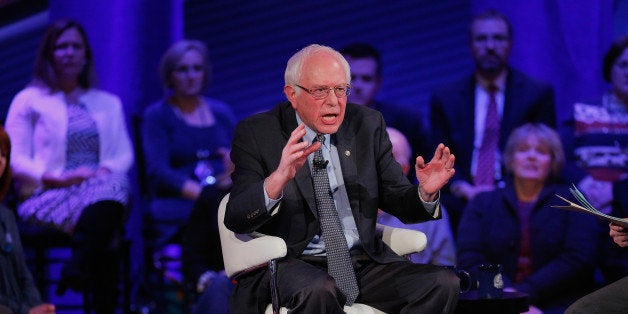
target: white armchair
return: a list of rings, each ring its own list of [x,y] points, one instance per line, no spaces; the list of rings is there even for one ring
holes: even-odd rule
[[[229,195],[226,195],[221,202],[218,211],[219,231],[226,274],[231,278],[260,267],[270,267],[272,273],[277,259],[284,257],[287,253],[287,248],[284,240],[278,237],[260,234],[237,234],[224,227],[224,217]],[[390,227],[378,224],[377,228],[382,234],[383,241],[398,255],[405,255],[422,251],[428,242],[424,233],[414,230]],[[348,313],[375,314],[386,314],[368,305],[356,303],[351,306],[345,306],[344,311]],[[266,314],[279,313],[287,313],[287,309],[283,308],[273,311],[279,307],[274,292],[273,297],[266,310]]]

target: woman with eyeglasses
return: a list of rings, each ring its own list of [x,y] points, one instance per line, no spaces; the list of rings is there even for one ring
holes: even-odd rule
[[[15,218],[13,212],[0,203],[0,313],[5,314],[15,313],[44,314],[55,313],[55,306],[51,304],[42,302],[41,297],[26,263]],[[9,166],[11,150],[11,143],[8,135],[0,125],[0,202],[4,197],[11,186],[11,170]]]
[[[56,293],[62,295],[69,289],[88,292],[92,298],[92,306],[96,313],[114,313],[118,300],[120,245],[129,194],[129,185],[126,173],[133,164],[134,156],[124,117],[123,108],[119,97],[95,87],[94,59],[84,28],[74,20],[57,20],[46,29],[37,54],[32,82],[15,96],[10,106],[5,126],[13,142],[11,164],[20,197],[18,213],[25,221],[53,227],[72,236],[72,259],[61,269],[61,277]]]
[[[232,166],[229,156],[231,140],[235,126],[235,117],[232,110],[226,103],[207,97],[203,94],[210,81],[210,59],[205,44],[197,40],[181,40],[169,47],[162,57],[159,72],[165,92],[165,97],[146,109],[141,124],[141,135],[150,200],[149,210],[150,214],[149,228],[153,236],[146,241],[154,249],[153,259],[158,259],[168,252],[169,243],[183,243],[183,269],[187,295],[193,300],[206,284],[201,282],[223,268],[216,218],[218,203],[231,187],[231,177]]]

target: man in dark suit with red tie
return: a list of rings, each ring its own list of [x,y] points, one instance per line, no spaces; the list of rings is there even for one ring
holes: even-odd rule
[[[540,122],[552,127],[556,126],[554,91],[552,86],[532,78],[509,66],[508,61],[512,46],[512,30],[509,21],[500,12],[489,10],[474,17],[470,27],[470,45],[475,65],[475,72],[456,82],[434,89],[430,99],[430,111],[431,139],[437,143],[442,142],[456,152],[457,161],[456,174],[450,183],[449,190],[445,189],[442,201],[450,214],[453,232],[455,232],[464,206],[479,192],[491,190],[504,179],[500,159],[507,137],[513,129],[528,122]],[[493,101],[497,111],[496,149],[492,152],[491,158],[486,158],[482,149],[486,128],[490,131],[491,101]],[[489,180],[477,180],[483,175],[488,174]]]
[[[343,306],[354,302],[363,303],[389,313],[450,313],[454,311],[459,294],[459,280],[452,272],[434,265],[415,264],[391,251],[375,232],[378,207],[407,223],[440,218],[439,190],[453,175],[454,155],[442,144],[438,145],[433,158],[427,164],[421,156],[416,158],[415,170],[419,185],[411,185],[394,158],[382,115],[378,111],[346,102],[351,83],[349,65],[341,54],[326,46],[310,45],[295,54],[287,63],[284,92],[289,101],[278,105],[269,111],[249,117],[238,124],[232,145],[231,158],[234,164],[233,186],[224,221],[227,227],[237,233],[257,232],[280,237],[287,243],[287,256],[279,261],[277,267],[277,286],[280,305],[300,313],[343,313]],[[231,311],[235,313],[261,313],[270,301],[268,268],[260,268],[240,277],[231,299]],[[340,232],[350,269],[345,268],[344,277],[332,274],[332,246],[327,219],[319,218],[328,208],[333,206],[338,216],[336,231]],[[320,172],[324,168],[326,191],[321,194]],[[319,199],[331,196],[332,201],[324,203]]]

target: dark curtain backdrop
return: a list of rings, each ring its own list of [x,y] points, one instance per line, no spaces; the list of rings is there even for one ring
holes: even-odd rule
[[[222,99],[232,105],[240,118],[257,111],[265,110],[285,99],[283,92],[283,76],[286,63],[290,56],[299,49],[309,44],[316,43],[330,46],[338,49],[353,42],[368,42],[381,52],[383,60],[383,87],[377,97],[380,101],[407,106],[419,124],[426,119],[425,105],[429,92],[434,86],[447,82],[468,71],[472,65],[467,46],[467,26],[470,15],[470,0],[375,1],[300,1],[268,0],[264,1],[185,1],[186,17],[185,32],[186,36],[203,40],[208,44],[214,63],[214,78],[209,90],[211,96]]]
[[[183,0],[140,0],[136,1],[120,0],[99,0],[95,1],[73,0],[50,0],[50,21],[62,18],[70,18],[80,21],[86,28],[93,51],[100,87],[122,97],[128,115],[138,114],[149,103],[161,96],[161,88],[157,73],[157,67],[161,54],[173,42],[183,37]]]
[[[265,109],[282,100],[283,71],[286,61],[293,52],[307,44],[316,42],[338,48],[353,41],[364,41],[372,43],[382,52],[384,60],[384,86],[377,98],[385,101],[406,105],[423,118],[427,113],[427,97],[434,86],[471,72],[472,62],[469,54],[467,31],[471,15],[488,8],[495,8],[501,11],[511,20],[514,31],[514,46],[510,63],[533,76],[551,82],[556,88],[557,110],[560,122],[571,116],[571,104],[579,100],[597,98],[606,87],[601,75],[601,59],[613,37],[614,13],[623,1],[597,0],[569,1],[552,0],[510,1],[484,0],[462,1],[399,1],[395,2],[371,1],[351,1],[338,3],[333,1],[296,2],[273,0],[262,2],[238,1],[186,1],[185,35],[207,41],[213,56],[215,75],[209,93],[232,104],[240,117]]]
[[[473,13],[490,7],[498,9],[510,18],[514,31],[514,46],[511,58],[512,64],[530,74],[554,84],[556,90],[557,112],[561,121],[571,116],[571,107],[574,102],[589,99],[598,99],[607,86],[602,77],[601,66],[603,56],[613,38],[614,10],[620,1],[598,0],[567,1],[555,0],[517,0],[507,1],[485,0],[474,0],[472,7]]]
[[[369,41],[382,51],[384,61],[385,86],[377,98],[407,106],[424,116],[429,90],[437,85],[469,72],[472,65],[468,50],[466,31],[471,14],[487,8],[498,8],[511,19],[514,30],[514,48],[511,61],[515,66],[532,75],[550,82],[556,87],[559,118],[563,120],[571,115],[570,108],[573,101],[595,98],[607,87],[600,75],[602,56],[613,38],[628,31],[625,15],[628,11],[626,0],[579,1],[541,0],[522,1],[470,0],[438,1],[434,0],[385,2],[381,1],[303,1],[299,2],[272,0],[262,2],[252,1],[116,0],[106,1],[51,0],[49,12],[0,29],[0,40],[4,48],[0,55],[4,63],[0,72],[0,105],[3,119],[12,96],[29,81],[35,51],[43,29],[49,20],[65,17],[76,18],[86,25],[94,49],[101,87],[121,95],[129,115],[137,114],[149,103],[162,95],[156,72],[157,63],[161,54],[174,40],[184,37],[198,38],[208,43],[214,62],[214,79],[208,94],[231,103],[240,118],[266,108],[282,100],[283,68],[288,57],[297,49],[314,41],[338,48],[353,41]]]

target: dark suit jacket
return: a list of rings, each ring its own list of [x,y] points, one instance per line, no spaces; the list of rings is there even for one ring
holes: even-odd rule
[[[426,133],[426,128],[425,123],[427,119],[417,107],[403,106],[396,104],[376,102],[373,108],[381,112],[388,127],[392,127],[397,129],[407,138],[412,150],[409,162],[413,164],[416,157],[420,155],[426,159],[434,153],[435,147],[427,146],[433,143],[428,143],[425,137]],[[412,183],[414,176],[414,170],[409,176]]]
[[[448,146],[456,157],[456,173],[453,180],[463,180],[471,182],[471,164],[475,131],[475,91],[476,81],[474,75],[470,75],[462,80],[435,90],[432,94],[430,100],[431,138],[434,142],[433,146],[441,142]],[[536,80],[510,67],[506,83],[505,91],[504,108],[500,130],[499,149],[503,150],[507,139],[514,128],[529,122],[542,122],[551,127],[556,127],[554,91],[551,85]]]
[[[237,125],[232,145],[231,158],[235,165],[232,190],[225,216],[225,226],[237,233],[248,233],[254,231],[281,237],[286,241],[289,256],[298,258],[311,240],[319,231],[311,174],[306,163],[284,189],[278,212],[272,217],[265,208],[263,182],[279,165],[282,151],[291,133],[297,126],[296,114],[290,103],[286,102],[278,105],[270,111],[247,118]],[[331,137],[338,150],[346,189],[364,250],[375,262],[386,263],[402,260],[377,236],[375,228],[378,207],[406,222],[416,222],[434,219],[424,208],[418,196],[417,185],[411,185],[392,156],[390,143],[382,116],[378,111],[359,105],[347,104],[345,118],[337,133]],[[246,303],[258,309],[268,303],[267,290],[268,280],[264,270],[259,270],[239,279],[239,284],[234,293],[232,305]]]

